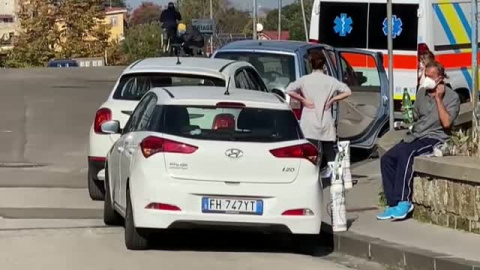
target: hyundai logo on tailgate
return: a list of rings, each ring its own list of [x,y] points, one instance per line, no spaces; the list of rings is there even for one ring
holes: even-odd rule
[[[243,151],[239,149],[228,149],[225,153],[226,156],[232,158],[239,158],[243,156]]]

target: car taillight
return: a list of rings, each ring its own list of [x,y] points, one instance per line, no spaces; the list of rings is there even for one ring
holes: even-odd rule
[[[215,118],[213,126],[213,130],[224,129],[235,129],[235,119],[233,115],[229,114],[220,114],[215,117]]]
[[[281,148],[270,150],[271,154],[278,158],[304,158],[308,160],[314,164],[316,164],[318,157],[318,152],[317,148],[313,145],[309,143],[304,144],[292,146]]]
[[[112,114],[110,109],[106,108],[100,108],[96,113],[94,123],[94,129],[95,133],[100,134],[105,134],[101,129],[101,125],[105,122],[110,121],[112,118]]]
[[[169,211],[180,211],[182,210],[178,207],[174,205],[159,203],[151,203],[144,208],[146,209],[160,210]]]
[[[293,210],[288,210],[282,213],[283,216],[310,216],[314,215],[313,211],[309,209],[291,209]]]
[[[162,138],[150,136],[144,139],[140,144],[141,150],[145,158],[147,158],[157,153],[163,152],[166,153],[171,153],[190,154],[195,152],[198,148],[198,147],[179,142]]]

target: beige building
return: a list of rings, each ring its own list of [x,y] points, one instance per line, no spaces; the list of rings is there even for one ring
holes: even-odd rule
[[[18,19],[17,14],[19,5],[18,4],[18,0],[0,0],[0,52],[13,48],[13,37],[17,31],[18,27]]]

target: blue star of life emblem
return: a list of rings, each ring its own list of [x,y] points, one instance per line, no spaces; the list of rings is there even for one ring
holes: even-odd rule
[[[395,15],[393,15],[392,18],[392,27],[393,25],[392,32],[392,37],[395,38],[398,36],[400,36],[403,30],[403,24],[402,20]],[[388,18],[385,18],[383,22],[383,31],[385,36],[388,36]]]
[[[343,13],[339,15],[341,16],[337,16],[334,21],[334,29],[335,33],[339,34],[339,36],[344,37],[351,33],[352,29],[353,22],[352,18],[345,13]]]

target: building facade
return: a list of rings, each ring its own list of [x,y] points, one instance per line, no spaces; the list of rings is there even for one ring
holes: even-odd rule
[[[13,48],[13,38],[18,29],[18,19],[17,14],[19,6],[18,4],[18,0],[0,0],[0,52]]]

